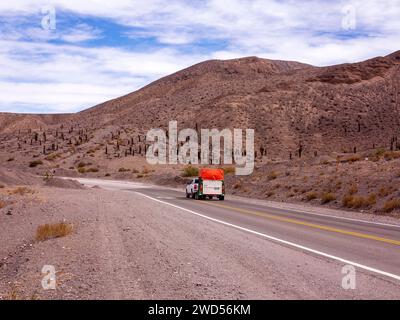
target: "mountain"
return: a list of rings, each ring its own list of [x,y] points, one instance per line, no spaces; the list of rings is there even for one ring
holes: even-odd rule
[[[0,114],[0,130],[1,147],[9,153],[15,153],[28,158],[39,157],[44,145],[46,154],[56,150],[70,151],[72,144],[81,152],[86,152],[95,146],[99,149],[107,144],[115,144],[111,152],[119,155],[128,152],[144,150],[143,136],[148,129],[158,127],[167,128],[169,120],[177,120],[179,128],[254,128],[256,136],[256,149],[260,157],[260,150],[266,150],[266,157],[274,159],[288,159],[290,154],[295,155],[301,145],[304,158],[335,152],[350,152],[382,147],[389,148],[400,133],[400,50],[390,55],[352,64],[344,64],[326,67],[317,67],[296,62],[270,60],[251,57],[229,60],[212,60],[203,62],[156,81],[139,90],[75,114],[52,115]],[[38,140],[33,139],[36,131],[39,135]],[[43,132],[47,133],[44,139]]]

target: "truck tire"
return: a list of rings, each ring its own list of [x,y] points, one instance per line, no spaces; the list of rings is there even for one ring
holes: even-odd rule
[[[218,196],[219,200],[224,201],[224,196],[219,196],[219,198]]]
[[[195,195],[195,200],[199,200],[199,197],[197,192]]]
[[[192,190],[191,194],[191,198],[194,199],[195,199],[195,195]]]
[[[190,194],[189,193],[188,194],[186,190],[186,198],[190,198]]]

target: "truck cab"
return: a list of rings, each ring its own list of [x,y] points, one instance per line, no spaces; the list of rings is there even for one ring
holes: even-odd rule
[[[225,193],[225,189],[224,174],[222,169],[201,169],[199,177],[197,177],[187,182],[186,187],[186,198],[203,199],[211,199],[215,197],[220,200],[224,200]]]
[[[195,198],[195,194],[197,193],[199,186],[199,178],[194,178],[196,179],[189,180],[186,185],[186,197],[189,198]]]

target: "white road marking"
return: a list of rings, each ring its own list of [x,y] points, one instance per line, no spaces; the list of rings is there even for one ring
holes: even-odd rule
[[[266,238],[270,240],[290,246],[309,252],[328,258],[334,260],[339,261],[343,263],[352,265],[361,269],[362,269],[398,280],[400,281],[400,276],[387,272],[377,269],[358,263],[332,255],[316,250],[294,243],[259,232],[246,228],[233,224],[198,213],[189,209],[184,208],[149,196],[139,192],[134,192],[139,195],[140,195],[157,202],[176,208],[206,219],[212,221],[231,227],[247,232]]]
[[[168,190],[178,191],[185,192],[179,189],[162,186],[158,186],[144,183],[135,182],[120,180],[110,180],[83,178],[78,178],[62,177],[60,178],[76,180],[84,184],[86,183],[87,185],[92,186],[104,184],[106,188],[108,186],[115,188],[123,188],[130,187],[139,189],[142,188],[156,188]],[[317,213],[303,210],[299,210],[295,208],[275,206],[261,203],[257,203],[257,204],[267,208],[279,209],[283,210],[287,210],[294,213],[301,213],[311,215],[322,216],[324,217],[357,222],[369,224],[376,225],[400,228],[400,225],[394,224],[384,223],[365,220],[345,217],[333,215]],[[243,202],[242,200],[238,199],[233,199],[237,201]]]

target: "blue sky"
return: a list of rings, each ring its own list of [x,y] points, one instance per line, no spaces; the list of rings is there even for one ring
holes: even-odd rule
[[[238,0],[225,1],[221,0],[196,1],[124,0],[106,1],[102,0],[15,0],[0,3],[0,111],[43,113],[75,112],[133,91],[159,78],[201,61],[209,59],[225,59],[256,55],[264,58],[300,61],[319,66],[358,61],[381,55],[385,55],[400,49],[400,0],[306,1]]]

